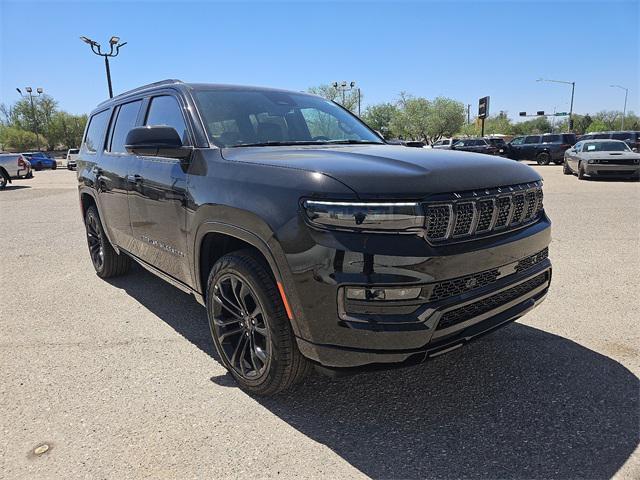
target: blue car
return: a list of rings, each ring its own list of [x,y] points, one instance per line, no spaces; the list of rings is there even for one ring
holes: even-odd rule
[[[28,152],[26,153],[22,153],[23,156],[28,159],[31,164],[32,168],[37,171],[48,168],[56,170],[57,164],[56,160],[50,157],[42,152]]]

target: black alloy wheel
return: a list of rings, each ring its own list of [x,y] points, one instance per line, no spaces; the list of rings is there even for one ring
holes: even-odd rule
[[[218,278],[214,286],[213,295],[214,308],[213,327],[225,359],[236,373],[247,379],[256,379],[263,375],[267,368],[270,356],[270,344],[269,331],[266,324],[264,310],[248,282],[235,273],[228,273]]]
[[[85,225],[90,256],[94,268],[98,276],[102,278],[109,278],[127,273],[130,267],[131,259],[124,253],[119,254],[114,250],[105,233],[96,207],[93,205],[87,208],[85,219]]]
[[[543,153],[538,154],[536,158],[538,165],[549,165],[551,158],[548,152],[541,152]]]
[[[587,179],[586,178],[584,168],[582,162],[581,162],[578,167],[578,179],[583,180]]]
[[[97,219],[95,215],[87,215],[86,228],[87,238],[90,255],[93,264],[96,271],[102,270],[104,266],[104,242],[101,230],[97,223]]]
[[[216,261],[209,274],[207,285],[206,305],[212,337],[221,362],[234,378],[242,389],[250,393],[260,395],[273,395],[288,388],[302,380],[312,368],[312,364],[300,353],[286,309],[269,265],[257,252],[250,250],[240,250],[225,255]]]

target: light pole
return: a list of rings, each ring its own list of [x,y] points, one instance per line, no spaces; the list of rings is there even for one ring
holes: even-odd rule
[[[624,122],[626,114],[626,110],[628,91],[629,89],[620,85],[610,85],[610,87],[623,89],[625,92],[625,96],[623,112],[622,120],[621,125],[621,130],[624,130]]]
[[[120,48],[127,44],[127,42],[120,43],[120,38],[116,36],[112,36],[109,41],[110,49],[109,53],[102,53],[100,44],[82,35],[80,39],[91,47],[92,52],[97,55],[104,57],[107,79],[110,98],[112,98],[113,94],[109,62],[109,57],[116,57],[119,53]]]
[[[540,78],[536,80],[539,82],[547,82],[558,83],[572,85],[571,96],[568,127],[568,131],[572,131],[573,123],[572,115],[573,109],[574,94],[575,86],[575,82],[547,79]]]
[[[25,87],[25,89],[28,94],[30,101],[34,131],[35,131],[38,149],[39,152],[41,148],[40,145],[40,141],[38,131],[38,125],[37,120],[33,98],[33,91],[32,87]],[[36,90],[38,96],[43,93],[43,88],[39,87]],[[16,88],[17,92],[24,98],[25,97],[20,89],[21,88]]]
[[[334,82],[333,87],[337,90],[342,92],[342,105],[345,106],[345,92],[353,90],[355,88],[357,92],[357,99],[358,117],[360,117],[361,111],[361,92],[359,87],[356,88],[356,82],[352,81],[348,83],[345,81],[340,82]]]

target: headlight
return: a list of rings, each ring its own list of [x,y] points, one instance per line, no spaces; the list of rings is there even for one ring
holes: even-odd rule
[[[412,230],[422,228],[425,220],[421,205],[417,202],[347,202],[304,200],[303,205],[306,216],[312,224],[323,227],[352,230],[372,230],[397,231]]]
[[[593,159],[589,159],[588,162],[588,164],[593,164],[597,163],[597,160]]]

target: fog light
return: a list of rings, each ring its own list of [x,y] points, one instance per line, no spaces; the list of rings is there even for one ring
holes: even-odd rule
[[[421,287],[403,288],[376,288],[350,287],[346,289],[346,298],[354,300],[385,301],[409,300],[418,298],[421,292]]]

